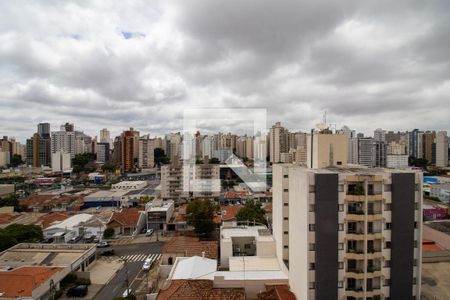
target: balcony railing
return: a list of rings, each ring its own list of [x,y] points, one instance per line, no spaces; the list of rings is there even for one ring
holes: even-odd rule
[[[362,249],[347,249],[347,253],[362,254],[364,254],[364,250]]]
[[[364,230],[347,230],[347,234],[355,234],[360,235],[364,234]]]
[[[362,273],[364,272],[363,268],[347,268],[347,272],[356,273]]]
[[[368,266],[367,268],[367,272],[373,273],[371,272],[374,272],[381,271],[381,266]]]
[[[363,291],[363,288],[361,287],[348,287],[347,286],[346,291],[361,292]]]
[[[364,215],[364,211],[362,210],[350,210],[349,209],[348,214],[363,215]]]

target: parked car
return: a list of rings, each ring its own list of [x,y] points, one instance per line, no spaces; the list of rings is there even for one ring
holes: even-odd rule
[[[150,270],[152,266],[153,260],[152,260],[148,258],[144,261],[144,263],[142,268],[145,272],[146,271]]]
[[[84,238],[84,242],[87,243],[92,243],[94,241],[95,237],[94,235],[88,235],[90,236],[85,236]]]
[[[41,241],[43,243],[49,243],[47,244],[52,243],[54,242],[54,238],[47,238]]]
[[[79,285],[69,289],[66,294],[69,297],[83,297],[87,295],[88,291],[88,286],[86,285]]]
[[[101,240],[97,237],[94,237],[93,243],[99,243],[100,241]]]
[[[147,236],[151,236],[153,234],[154,230],[153,229],[149,229],[147,230],[145,235]]]
[[[76,236],[78,237],[73,237],[67,242],[73,244],[74,244],[80,241],[82,237],[80,236]]]
[[[114,250],[112,249],[107,249],[109,250],[105,250],[99,254],[102,256],[113,256],[114,254]]]
[[[109,246],[109,243],[105,241],[103,241],[97,244],[97,248],[105,248]]]

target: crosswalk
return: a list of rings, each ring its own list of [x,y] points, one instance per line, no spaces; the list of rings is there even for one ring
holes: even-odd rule
[[[120,258],[129,262],[142,262],[149,258],[152,262],[158,260],[161,256],[161,254],[145,254],[139,253],[141,254],[132,254],[121,256],[120,257]]]

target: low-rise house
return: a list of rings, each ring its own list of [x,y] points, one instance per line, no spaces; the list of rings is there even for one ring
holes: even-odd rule
[[[220,211],[216,212],[216,214],[214,218],[214,223],[221,225],[225,223],[228,223],[232,225],[236,226],[237,224],[236,214],[245,206],[242,205],[224,205],[220,207]]]
[[[201,240],[197,237],[183,236],[175,236],[170,240],[165,243],[163,248],[162,265],[172,265],[177,257],[203,256],[207,258],[214,259],[218,259],[218,241],[205,241]]]
[[[34,224],[39,225],[44,229],[45,229],[52,225],[56,224],[66,219],[70,216],[68,212],[53,212],[46,214],[38,218],[37,222]]]
[[[145,213],[136,208],[122,208],[119,212],[114,212],[111,218],[107,224],[107,227],[114,229],[116,235],[125,235],[132,236],[137,235],[140,231],[145,225]]]
[[[147,217],[147,229],[151,229],[167,231],[168,229],[168,225],[173,217],[174,211],[174,201],[171,200],[163,201],[159,199],[156,199],[147,203],[145,208]]]
[[[160,290],[156,299],[159,300],[167,300],[171,299],[184,300],[203,299],[226,300],[246,300],[245,292],[243,288],[215,288],[212,280],[173,280],[167,288]]]
[[[75,244],[71,245],[61,244],[46,244],[25,243],[14,246],[0,253],[0,299],[27,299],[44,300],[51,299],[53,293],[60,289],[60,283],[63,278],[70,273],[79,271],[84,272],[89,265],[95,261],[95,254],[96,246],[92,244]]]
[[[43,230],[44,238],[48,239],[53,238],[56,243],[67,243],[71,239],[75,237],[82,236],[84,232],[80,228],[80,224],[88,221],[94,217],[90,214],[80,213],[82,214],[77,214],[70,217],[60,222],[54,224],[48,227]]]

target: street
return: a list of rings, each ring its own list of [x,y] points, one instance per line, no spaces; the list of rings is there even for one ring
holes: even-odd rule
[[[163,244],[162,242],[155,242],[151,243],[134,244],[113,246],[116,257],[117,255],[126,261],[125,265],[108,284],[105,285],[95,298],[99,300],[106,299],[113,299],[122,295],[126,289],[128,277],[129,288],[133,291],[141,284],[142,280],[146,278],[146,272],[142,270],[143,263],[146,258],[149,258],[155,261],[160,258]]]

